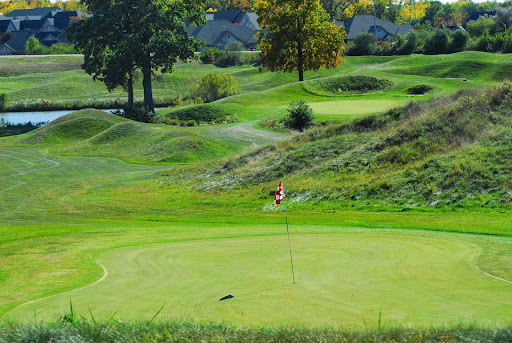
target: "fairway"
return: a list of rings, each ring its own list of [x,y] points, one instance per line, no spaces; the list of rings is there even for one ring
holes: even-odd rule
[[[308,103],[313,110],[316,119],[321,120],[333,119],[336,120],[345,120],[355,116],[373,113],[383,112],[392,108],[406,104],[410,100],[388,100],[364,99],[359,100],[346,99],[342,100]]]
[[[89,308],[96,318],[106,319],[114,313],[125,320],[149,320],[164,305],[158,320],[183,320],[199,322],[220,322],[251,327],[263,325],[272,327],[305,325],[319,327],[373,328],[377,326],[380,311],[382,326],[413,325],[417,327],[437,325],[473,324],[494,326],[512,323],[512,284],[484,274],[477,265],[477,259],[490,239],[510,244],[510,238],[487,238],[479,236],[416,231],[343,229],[345,230],[297,228],[291,231],[297,284],[292,284],[286,235],[275,235],[277,228],[271,227],[268,236],[249,238],[202,240],[186,242],[132,246],[105,251],[97,256],[97,262],[106,269],[101,280],[87,287],[19,306],[5,315],[4,319],[28,320],[53,318],[69,310],[69,300],[80,315],[89,316]],[[226,295],[234,295],[232,300],[218,301]]]

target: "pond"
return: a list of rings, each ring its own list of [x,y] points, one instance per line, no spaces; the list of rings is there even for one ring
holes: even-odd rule
[[[34,124],[44,122],[44,123],[52,121],[60,117],[68,114],[74,111],[70,110],[64,110],[62,111],[52,111],[30,112],[16,112],[0,113],[0,122],[3,118],[4,121],[14,125],[23,124],[30,122]],[[102,110],[108,112],[113,112],[116,110]]]

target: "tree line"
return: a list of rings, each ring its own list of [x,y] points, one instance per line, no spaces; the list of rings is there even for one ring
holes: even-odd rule
[[[49,0],[0,0],[0,13],[4,15],[14,10],[18,10],[39,8],[52,7],[58,7],[66,11],[82,11],[86,8],[81,4],[79,0],[69,0],[65,1],[59,0],[52,2]]]
[[[428,26],[436,28],[441,24],[448,25],[460,25],[464,24],[472,13],[477,12],[486,12],[495,11],[500,5],[497,1],[491,0],[479,3],[472,0],[460,0],[453,2],[445,3],[435,0],[425,0],[421,1],[409,0],[375,0],[375,9],[377,17],[381,19],[390,21],[397,24],[402,23],[410,23],[414,25],[419,25]],[[323,8],[329,16],[331,20],[346,20],[351,18],[357,14],[374,14],[374,0],[320,0],[321,4]],[[256,0],[208,0],[204,8],[221,11],[255,11]]]

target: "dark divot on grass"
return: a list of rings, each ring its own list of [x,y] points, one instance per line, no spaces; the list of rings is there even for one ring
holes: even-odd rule
[[[218,300],[221,301],[225,300],[230,299],[235,297],[232,295],[228,295],[224,297],[223,297],[220,299]]]

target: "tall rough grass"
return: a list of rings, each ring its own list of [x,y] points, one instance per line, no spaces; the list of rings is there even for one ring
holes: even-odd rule
[[[413,102],[404,107],[391,110],[386,113],[357,119],[349,123],[335,124],[325,127],[318,127],[296,136],[292,140],[231,159],[216,170],[206,175],[207,180],[198,188],[212,191],[227,188],[231,183],[221,181],[235,176],[239,185],[253,185],[283,178],[293,178],[297,181],[296,197],[307,191],[309,198],[319,200],[367,203],[374,200],[396,206],[465,206],[510,208],[512,204],[512,181],[510,156],[512,151],[509,138],[512,134],[512,85],[508,81],[499,86],[483,90],[463,90],[450,97],[442,97],[426,103]],[[305,179],[315,180],[307,188],[303,187]]]
[[[8,325],[0,326],[0,343],[6,343],[31,342],[36,343],[41,342],[72,342],[76,343],[87,342],[237,342],[411,342],[508,342],[512,341],[512,327],[495,329],[486,329],[471,327],[437,328],[421,329],[400,328],[362,331],[358,332],[330,329],[319,329],[267,328],[245,329],[222,325],[202,325],[187,323],[156,323],[146,322],[136,323],[112,321],[108,323],[96,323],[83,320],[73,323],[58,323],[18,325]]]

